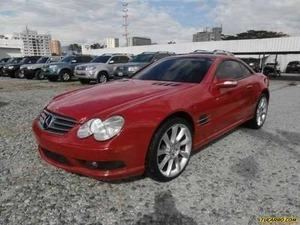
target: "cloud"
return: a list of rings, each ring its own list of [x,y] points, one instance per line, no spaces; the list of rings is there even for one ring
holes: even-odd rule
[[[300,4],[299,0],[278,1],[274,0],[219,0],[216,7],[210,12],[212,18],[214,18],[217,23],[223,24],[224,32],[231,34],[237,33],[252,29],[263,29],[267,30],[280,31],[293,35],[300,35],[300,19],[299,14],[300,8]]]
[[[107,37],[119,37],[123,43],[123,27],[122,6],[120,1],[116,1],[104,0],[100,1],[92,0],[79,1],[71,0],[54,0],[50,1],[24,0],[11,0],[0,4],[0,24],[5,24],[1,32],[5,33],[18,32],[24,29],[27,24],[29,28],[37,30],[41,33],[51,33],[52,37],[68,43],[77,42],[100,42]],[[160,10],[155,9],[146,2],[140,1],[134,1],[129,3],[129,32],[131,36],[144,36],[152,38],[153,42],[165,43],[170,40],[181,41],[191,41],[192,35],[196,30],[192,28],[186,28],[165,12]],[[14,12],[8,15],[7,11]]]
[[[263,29],[281,31],[292,34],[299,34],[300,26],[299,15],[300,7],[299,0],[280,1],[268,0],[170,0],[161,1],[154,0],[128,0],[129,4],[129,36],[143,36],[150,37],[154,42],[165,43],[171,40],[178,42],[188,42],[192,40],[192,34],[200,30],[200,25],[206,26],[223,24],[225,34],[232,34],[245,31],[249,29]],[[49,1],[35,0],[11,0],[9,1],[1,1],[0,8],[0,16],[1,32],[3,34],[22,31],[27,24],[30,29],[34,29],[41,33],[51,33],[53,39],[59,39],[65,44],[76,42],[82,43],[87,42],[100,42],[107,37],[120,37],[121,44],[124,43],[122,22],[122,6],[120,0],[53,0]],[[190,20],[189,23],[184,23],[185,20]],[[199,15],[195,15],[198,11]]]

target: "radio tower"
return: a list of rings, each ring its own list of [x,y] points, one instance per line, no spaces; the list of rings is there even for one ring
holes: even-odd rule
[[[125,37],[126,41],[126,46],[128,46],[128,10],[127,5],[128,7],[128,2],[125,0],[122,1],[123,11],[123,22],[124,32],[123,36]]]

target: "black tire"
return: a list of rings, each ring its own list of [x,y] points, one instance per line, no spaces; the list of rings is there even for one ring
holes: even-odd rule
[[[261,123],[263,124],[259,124],[258,121],[258,108],[260,103],[263,98],[267,99],[266,100],[267,108],[268,111],[268,105],[269,101],[267,96],[266,94],[262,94],[258,100],[257,103],[255,110],[254,117],[250,120],[247,122],[246,121],[246,126],[253,129],[259,129],[264,125],[267,115],[267,110],[266,113],[265,118],[263,122]]]
[[[71,80],[72,76],[71,72],[68,70],[63,70],[61,71],[60,71],[59,75],[60,81],[67,82]]]
[[[107,72],[103,71],[101,73],[100,71],[98,75],[97,76],[97,81],[96,79],[97,83],[102,83],[103,84],[107,82],[108,80],[108,76]]]
[[[52,77],[50,75],[47,79],[51,82],[54,82],[58,80],[58,77],[54,76],[56,77]]]
[[[89,84],[90,82],[90,80],[86,79],[79,79],[80,83],[83,84]]]
[[[163,136],[173,126],[177,124],[185,125],[190,133],[191,142],[191,146],[192,146],[193,140],[192,130],[191,126],[188,121],[180,117],[172,117],[164,122],[157,130],[154,135],[150,144],[147,155],[145,165],[145,173],[151,178],[158,181],[165,182],[169,181],[179,176],[185,169],[189,162],[191,154],[189,154],[188,158],[184,167],[182,167],[180,172],[176,175],[169,177],[165,176],[160,170],[158,166],[158,157],[160,156],[157,156],[160,143]]]
[[[41,80],[45,79],[45,78],[44,74],[43,74],[41,69],[39,69],[35,71],[35,77],[37,80]]]

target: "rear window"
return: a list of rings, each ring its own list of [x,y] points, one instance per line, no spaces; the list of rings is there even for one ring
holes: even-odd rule
[[[212,63],[212,60],[208,58],[190,58],[176,58],[166,59],[149,66],[139,72],[133,77],[134,79],[147,80],[167,81],[176,82],[199,83],[206,74]]]

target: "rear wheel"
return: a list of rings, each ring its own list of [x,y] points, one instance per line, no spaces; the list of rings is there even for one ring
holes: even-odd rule
[[[80,83],[83,84],[89,84],[90,82],[90,80],[86,79],[79,79]]]
[[[60,80],[64,82],[70,81],[71,79],[71,72],[67,70],[62,70],[59,74]]]
[[[154,136],[150,145],[149,150],[147,157],[146,164],[146,171],[149,176],[154,179],[160,181],[169,181],[175,178],[181,174],[184,170],[188,163],[190,158],[192,147],[192,137],[191,126],[184,118],[174,117],[164,122],[156,132]]]
[[[108,74],[105,72],[100,72],[97,76],[97,83],[106,83],[108,80]]]

